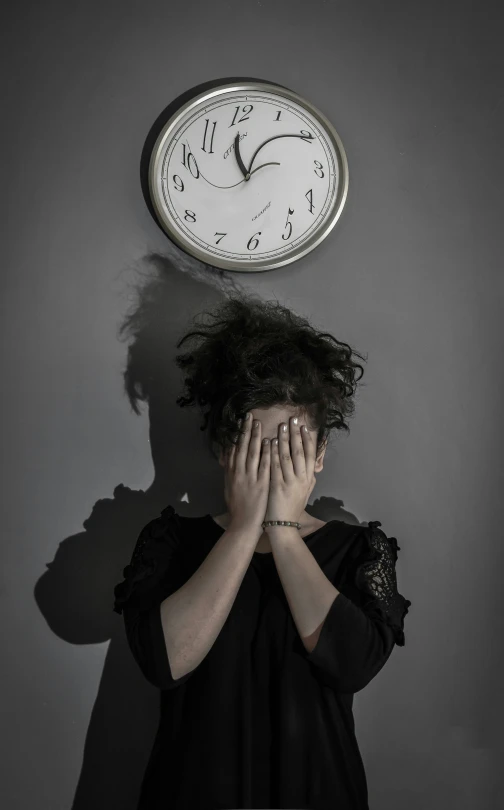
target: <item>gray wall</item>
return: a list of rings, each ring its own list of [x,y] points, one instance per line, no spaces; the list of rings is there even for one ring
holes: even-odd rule
[[[355,699],[356,728],[368,777],[371,810],[495,809],[504,799],[497,766],[502,762],[502,515],[502,253],[503,33],[498,4],[263,0],[257,2],[29,3],[10,11],[3,34],[3,74],[10,76],[3,101],[2,376],[3,385],[2,680],[2,806],[8,810],[133,810],[156,724],[158,693],[140,674],[126,647],[121,617],[111,611],[112,587],[120,580],[140,528],[168,502],[187,516],[224,511],[221,468],[208,454],[197,413],[185,414],[174,404],[182,382],[173,365],[174,343],[195,313],[222,300],[221,278],[173,247],[151,219],[139,190],[139,159],[145,136],[158,114],[180,92],[209,79],[243,74],[279,82],[311,100],[335,125],[348,152],[350,193],[342,218],[325,243],[301,261],[276,271],[238,277],[237,282],[267,298],[275,296],[369,356],[351,436],[335,443],[313,492],[310,511],[325,519],[340,516],[352,523],[376,520],[399,541],[398,589],[413,602],[406,621],[406,647],[396,649],[383,671]],[[158,349],[165,371],[154,404],[135,415],[121,383],[128,345],[116,335],[147,251],[171,255],[180,269],[165,275],[160,299],[165,330]]]

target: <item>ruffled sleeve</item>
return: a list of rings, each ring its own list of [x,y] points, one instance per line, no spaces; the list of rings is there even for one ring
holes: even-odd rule
[[[387,536],[379,527],[380,521],[373,521],[360,531],[352,545],[341,582],[334,583],[339,591],[325,619],[316,646],[307,657],[323,681],[338,691],[355,693],[363,689],[380,671],[388,659],[395,645],[405,646],[404,619],[412,603],[397,592],[396,565],[399,547],[396,538]]]
[[[177,559],[177,554],[181,540],[181,528],[179,519],[172,506],[168,506],[162,511],[160,516],[147,524],[140,533],[130,562],[123,570],[124,580],[114,587],[114,611],[123,615],[128,643],[134,657],[142,672],[149,682],[160,689],[170,689],[181,685],[191,676],[191,672],[176,680],[172,677],[161,620],[160,603],[184,584],[185,578]]]

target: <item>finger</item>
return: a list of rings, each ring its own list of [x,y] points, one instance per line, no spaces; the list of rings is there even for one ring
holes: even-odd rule
[[[245,458],[245,464],[247,472],[257,472],[261,448],[261,432],[262,428],[259,420],[248,419],[252,424],[251,430],[249,427],[250,436],[246,454],[244,448]]]
[[[313,477],[315,464],[316,452],[315,443],[306,425],[303,425],[300,432],[302,439],[304,451],[306,469],[306,473],[309,478]]]
[[[270,474],[270,463],[271,445],[268,438],[263,438],[261,444],[261,450],[260,471],[269,478]]]
[[[278,439],[274,439],[271,443],[271,457],[270,461],[271,475],[271,482],[279,482],[283,480],[283,475],[279,457],[279,443]]]
[[[295,475],[290,452],[290,436],[289,425],[286,423],[280,423],[279,428],[278,444],[279,450],[279,458],[284,481],[286,482],[292,479]],[[284,425],[286,428],[284,431]]]
[[[305,446],[302,437],[298,418],[298,424],[293,423],[296,417],[292,417],[289,421],[290,438],[291,458],[293,470],[296,476],[301,477],[306,474],[306,469]]]
[[[243,460],[243,455],[245,452],[245,458],[248,450],[248,446],[251,427],[251,419],[249,414],[246,414],[244,420],[239,420],[238,422],[239,430],[236,443],[232,445],[229,456],[230,464],[234,464],[236,466],[241,463],[245,466],[245,461]],[[246,449],[244,452],[244,446]]]
[[[253,421],[251,413],[247,413],[242,423],[237,445],[235,451],[235,463],[237,467],[241,467],[242,470],[245,470],[249,450],[249,446],[252,432],[252,425]]]

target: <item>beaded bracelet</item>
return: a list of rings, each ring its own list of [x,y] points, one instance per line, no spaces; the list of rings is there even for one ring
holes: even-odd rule
[[[301,528],[301,524],[299,522],[289,521],[274,521],[271,520],[262,522],[262,527],[264,528],[267,526],[274,526],[278,525],[287,526],[295,526],[298,530]]]

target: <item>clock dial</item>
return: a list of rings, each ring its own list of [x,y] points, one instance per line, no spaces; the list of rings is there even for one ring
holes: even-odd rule
[[[188,105],[161,133],[152,155],[150,175],[151,193],[161,224],[180,245],[208,263],[232,269],[266,269],[288,263],[313,249],[335,224],[345,201],[348,183],[344,151],[336,133],[317,111],[277,92],[237,88],[205,97]]]

